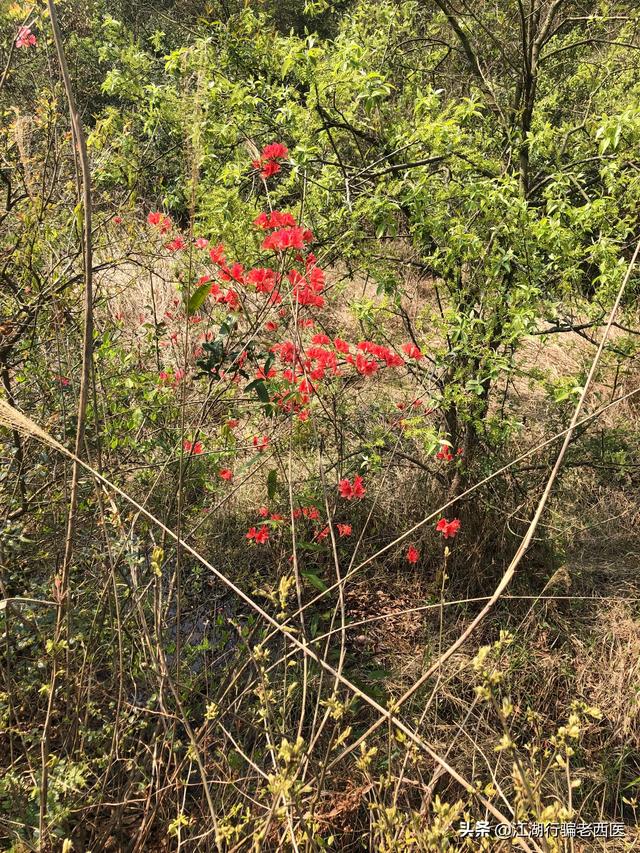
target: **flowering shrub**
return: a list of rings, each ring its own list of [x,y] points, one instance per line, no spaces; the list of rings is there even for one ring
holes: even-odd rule
[[[573,437],[550,514],[513,579],[516,595],[486,602],[517,548],[581,389],[593,352],[633,248],[638,208],[636,18],[615,2],[594,17],[557,2],[528,17],[525,38],[507,4],[481,4],[457,26],[455,3],[399,4],[390,0],[280,4],[267,1],[186,17],[169,4],[132,17],[128,5],[62,8],[62,45],[39,6],[3,6],[2,123],[0,397],[36,423],[2,428],[1,630],[3,663],[0,709],[0,806],[12,849],[246,849],[475,850],[456,834],[457,821],[500,816],[551,823],[584,813],[634,814],[637,807],[636,634],[632,609],[611,626],[618,605],[596,603],[589,585],[580,619],[569,618],[570,588],[589,576],[571,571],[570,549],[596,530],[598,555],[607,529],[588,504],[610,507],[617,539],[633,514],[615,485],[633,490],[637,449],[631,405],[618,425],[613,405],[633,379],[638,346],[634,271],[602,357],[598,394],[611,400],[610,423],[592,440],[588,420]],[[519,624],[512,658],[507,637],[473,655],[474,638],[497,630]],[[65,50],[80,119],[72,122],[57,58]],[[603,718],[568,697],[597,692],[612,704]],[[591,636],[601,625],[609,682],[597,683],[601,664]],[[83,182],[78,154],[84,128],[91,179]],[[535,461],[508,464],[538,444]]]
[[[243,424],[249,431],[242,452],[239,443],[229,461],[252,453],[268,456],[280,452],[282,435],[290,434],[293,424],[308,424],[312,431],[319,430],[328,400],[347,400],[354,382],[362,383],[363,394],[369,384],[387,383],[407,390],[412,387],[414,365],[425,357],[416,343],[349,339],[343,329],[332,327],[327,312],[330,308],[325,271],[314,251],[315,234],[290,212],[270,208],[258,214],[248,226],[254,233],[252,260],[232,258],[226,245],[201,236],[189,238],[175,227],[170,217],[156,210],[147,216],[147,224],[157,236],[158,249],[174,257],[179,278],[186,272],[195,280],[190,289],[183,283],[183,317],[198,328],[186,369],[170,363],[159,374],[161,383],[177,389],[185,382],[217,383],[235,416],[226,420],[225,436]],[[364,471],[337,478],[335,501],[329,515],[315,506],[293,507],[292,521],[313,522],[306,542],[330,547],[331,512],[337,512],[340,501],[355,504],[372,498]],[[269,525],[251,526],[245,538],[255,544],[266,545],[282,515],[270,514],[265,506],[259,512]],[[265,166],[276,164],[289,154],[285,145],[276,142],[263,147],[259,164],[266,183],[276,173]],[[441,520],[435,528],[446,539],[453,539],[462,527],[459,519]],[[441,442],[436,461],[451,462],[454,458],[445,439],[432,432],[432,443]],[[357,516],[334,523],[338,539],[351,535]],[[184,440],[184,451],[192,455],[203,454],[204,441]],[[404,556],[408,565],[418,565],[421,552],[412,544]],[[231,467],[220,467],[218,477],[231,483],[234,479]],[[406,421],[390,418],[388,429],[406,431]],[[423,400],[414,399],[410,407],[417,412],[423,407]],[[421,422],[435,410],[433,404],[417,419]],[[169,340],[178,345],[177,333],[168,331]],[[165,313],[169,321],[176,320],[172,312]],[[269,497],[275,496],[272,479]]]

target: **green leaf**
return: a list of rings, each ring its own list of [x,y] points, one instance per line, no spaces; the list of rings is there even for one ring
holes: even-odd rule
[[[244,388],[245,393],[254,389],[261,402],[268,403],[270,399],[268,391],[263,380],[259,379],[251,382]]]
[[[382,681],[390,677],[391,675],[390,671],[386,669],[382,668],[374,668],[365,672],[365,675],[368,680],[373,682],[378,681]]]
[[[313,587],[324,593],[328,588],[324,582],[316,575],[310,572],[302,572],[303,577],[310,582]]]
[[[191,294],[187,306],[187,313],[189,317],[200,309],[203,304],[206,297],[210,291],[211,285],[207,283],[200,286]]]

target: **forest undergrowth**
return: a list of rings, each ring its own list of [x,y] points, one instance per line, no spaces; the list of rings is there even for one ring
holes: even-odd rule
[[[639,14],[633,3],[571,0],[378,2],[368,0],[141,4],[49,2],[3,4],[0,49],[0,845],[12,853],[187,851],[630,851],[637,848],[640,787],[639,350],[640,157]]]

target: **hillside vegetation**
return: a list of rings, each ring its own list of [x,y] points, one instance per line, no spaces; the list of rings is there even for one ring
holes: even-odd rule
[[[640,11],[632,0],[265,0],[261,2],[18,0],[0,5],[0,845],[12,853],[184,851],[632,851],[640,842],[640,544],[637,537],[640,489]],[[504,837],[464,833],[481,821],[506,827]],[[552,828],[588,825],[605,828],[574,835]]]

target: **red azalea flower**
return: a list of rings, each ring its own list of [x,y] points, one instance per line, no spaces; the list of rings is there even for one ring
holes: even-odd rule
[[[269,229],[278,228],[286,226],[295,227],[297,223],[292,214],[287,212],[273,211],[269,214],[263,211],[253,222],[254,225],[265,230]]]
[[[341,497],[350,500],[355,498],[360,499],[365,496],[366,490],[364,486],[362,477],[357,474],[352,483],[346,478],[339,482],[338,486]]]
[[[269,216],[266,212],[262,212],[253,220],[253,224],[257,227],[265,229],[269,227]],[[253,161],[254,168],[259,168],[259,161]]]
[[[263,452],[267,447],[270,440],[268,436],[264,435],[260,439],[257,435],[253,435],[253,443],[254,447],[256,447],[259,452]]]
[[[339,481],[338,488],[339,488],[340,496],[346,499],[352,499],[352,488],[351,484],[349,480],[345,478]]]
[[[177,251],[186,248],[186,244],[181,236],[177,236],[172,240],[166,244],[165,243],[165,248],[170,251]]]
[[[282,167],[274,161],[268,161],[264,163],[261,169],[260,174],[262,178],[267,179],[280,172]]]
[[[309,506],[301,509],[301,512],[304,517],[310,520],[319,520],[320,516],[319,510],[314,506]]]
[[[441,532],[444,538],[446,539],[454,537],[459,531],[461,524],[460,519],[454,519],[449,522],[445,518],[441,518],[436,525],[436,531]]]
[[[225,295],[220,301],[226,303],[230,311],[234,312],[240,309],[240,301],[237,292],[232,289],[228,289]]]
[[[122,217],[120,216],[115,216],[113,219],[114,224],[121,224],[122,222]]]
[[[310,232],[306,232],[303,228],[296,226],[294,227],[285,227],[274,231],[265,238],[262,244],[262,248],[266,250],[271,249],[277,251],[283,251],[290,248],[297,249],[304,249],[305,240],[307,243]]]
[[[442,444],[440,450],[436,453],[436,457],[438,460],[442,460],[446,462],[450,462],[453,458],[449,446]]]
[[[231,267],[228,272],[228,276],[233,279],[237,282],[243,284],[244,282],[244,268],[242,264],[235,262]],[[225,276],[225,274],[222,275],[223,280],[229,280]]]
[[[271,143],[264,146],[261,153],[261,157],[265,160],[278,159],[283,159],[287,157],[289,153],[287,146],[282,143]]]
[[[37,45],[37,41],[36,37],[27,26],[21,26],[15,41],[16,48],[33,47]]]
[[[221,469],[219,472],[219,476],[224,480],[229,482],[232,481],[233,477],[233,472],[229,469],[224,468],[226,469]]]
[[[212,262],[219,266],[223,266],[226,262],[224,248],[224,244],[220,244],[210,249],[209,254]]]
[[[265,544],[269,539],[269,531],[267,527],[263,525],[256,531],[253,537],[254,541],[258,544]]]
[[[201,454],[203,451],[203,446],[201,442],[196,440],[195,444],[188,440],[184,440],[183,445],[185,452],[190,453],[197,455]]]
[[[206,238],[200,237],[195,240],[195,247],[198,249],[203,249],[207,248],[208,244],[208,240]]]
[[[406,553],[406,559],[410,564],[414,564],[418,562],[420,555],[419,551],[412,545],[410,545]]]
[[[364,486],[362,477],[358,475],[354,478],[352,486],[352,493],[354,498],[360,498],[364,497],[366,490]]]
[[[229,419],[226,425],[231,429],[232,429],[236,428],[239,424],[239,420],[235,419]]]
[[[423,354],[421,350],[413,343],[409,342],[402,345],[402,349],[406,354],[410,358],[418,360],[422,358]]]
[[[152,212],[148,214],[147,219],[148,224],[154,226],[158,227],[163,234],[170,230],[172,224],[170,218],[165,216],[159,212]]]
[[[361,375],[370,376],[377,372],[378,368],[378,364],[376,360],[366,358],[366,357],[359,353],[356,357],[355,362],[356,369]]]
[[[345,523],[338,523],[337,528],[338,532],[341,537],[351,535],[352,531],[352,525]]]
[[[261,176],[266,179],[281,171],[281,167],[277,161],[285,159],[288,155],[288,149],[283,143],[272,143],[267,145],[263,148],[259,159],[253,160],[251,165],[255,169],[260,169]],[[271,227],[266,223],[269,221],[261,216],[256,224],[260,227]]]

